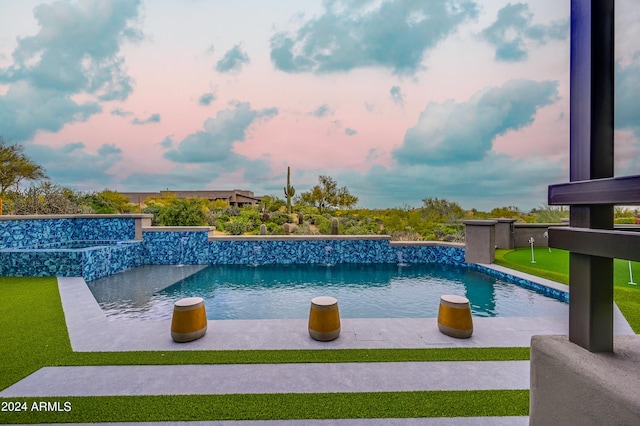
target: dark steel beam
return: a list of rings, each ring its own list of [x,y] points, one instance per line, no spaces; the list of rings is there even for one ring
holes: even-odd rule
[[[553,248],[567,250],[573,253],[609,258],[615,258],[636,261],[640,261],[640,232],[626,231],[615,231],[584,228],[564,227],[550,227],[548,233],[548,245]]]
[[[570,96],[570,182],[614,177],[613,111],[614,87],[614,0],[571,0]],[[577,253],[570,253],[570,287],[569,340],[592,352],[613,352],[613,259]],[[570,205],[570,226],[575,227],[613,229],[613,204],[590,203],[585,205]]]
[[[640,204],[640,175],[623,177],[599,179],[588,181],[580,181],[548,186],[548,201],[549,205],[573,205],[618,204]]]

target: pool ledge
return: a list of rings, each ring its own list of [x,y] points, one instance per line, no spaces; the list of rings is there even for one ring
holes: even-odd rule
[[[569,293],[569,286],[561,283],[535,276],[501,266],[494,264],[484,264],[478,263],[479,266],[509,275],[522,279],[550,288],[566,293]]]

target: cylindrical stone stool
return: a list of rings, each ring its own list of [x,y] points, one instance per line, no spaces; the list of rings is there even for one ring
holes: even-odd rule
[[[472,318],[469,301],[466,297],[455,295],[441,295],[438,316],[438,327],[441,332],[452,337],[461,338],[467,338],[471,336],[473,331],[473,327]]]
[[[311,302],[308,327],[309,333],[312,338],[319,341],[328,341],[336,339],[340,333],[340,320],[337,299],[326,296],[320,296],[312,299]]]
[[[206,333],[207,325],[207,321],[203,297],[191,297],[181,299],[175,302],[172,320],[171,331],[171,335],[174,341],[179,342],[189,342],[201,338]]]

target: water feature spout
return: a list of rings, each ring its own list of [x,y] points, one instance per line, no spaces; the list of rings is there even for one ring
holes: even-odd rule
[[[404,262],[404,255],[402,251],[398,251],[397,253],[396,251],[397,259],[397,266],[404,267],[409,266],[409,264]]]
[[[331,255],[333,248],[330,246],[325,246],[325,266],[329,267],[334,265],[331,261]]]
[[[181,239],[180,244],[180,262],[177,266],[177,267],[181,267],[185,266],[185,262],[184,258],[185,254],[185,247],[187,240],[188,242],[188,237],[184,235]]]
[[[262,252],[262,247],[258,245],[254,245],[253,248],[253,262],[251,266],[255,267],[259,266],[260,262],[260,256]]]

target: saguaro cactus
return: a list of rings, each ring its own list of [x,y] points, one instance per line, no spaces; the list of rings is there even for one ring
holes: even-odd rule
[[[295,194],[295,189],[294,187],[290,185],[290,167],[288,167],[287,170],[287,184],[285,188],[284,186],[284,193],[287,199],[287,211],[290,215],[292,212],[291,199]]]
[[[334,235],[338,235],[339,233],[339,222],[337,218],[333,218],[331,224],[331,234]]]

